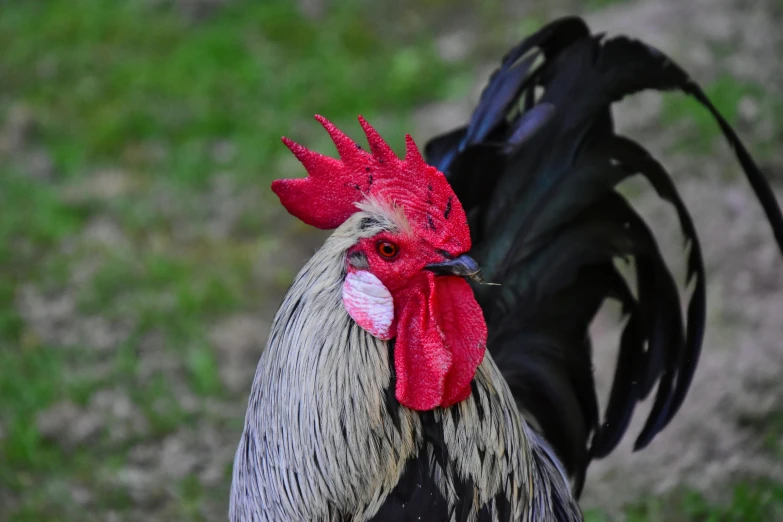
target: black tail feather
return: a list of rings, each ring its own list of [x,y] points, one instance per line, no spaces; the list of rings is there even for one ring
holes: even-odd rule
[[[615,155],[630,168],[644,175],[651,183],[660,197],[672,204],[677,211],[686,245],[689,249],[686,282],[695,282],[687,313],[687,330],[685,348],[680,354],[678,385],[666,401],[660,403],[656,402],[646,424],[636,442],[635,449],[643,449],[660,430],[664,428],[681,406],[691,382],[699,356],[704,335],[704,326],[706,318],[706,278],[701,248],[694,224],[686,207],[678,193],[671,178],[662,165],[640,146],[628,138],[616,137]],[[644,384],[643,398],[647,396],[655,381],[655,365],[650,365]]]

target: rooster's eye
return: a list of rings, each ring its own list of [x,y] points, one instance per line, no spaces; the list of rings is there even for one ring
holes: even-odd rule
[[[379,241],[376,247],[379,254],[383,257],[387,259],[391,259],[395,257],[398,253],[398,246],[394,243],[387,241]]]

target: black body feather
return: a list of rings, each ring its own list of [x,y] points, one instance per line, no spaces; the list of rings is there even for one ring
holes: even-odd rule
[[[711,112],[738,159],[767,216],[778,244],[783,251],[783,217],[768,183],[732,129],[694,81],[682,69],[655,48],[625,37],[608,39],[591,33],[581,18],[564,18],[548,25],[510,50],[489,82],[468,125],[433,139],[426,147],[427,160],[446,174],[468,213],[475,246],[472,254],[482,266],[485,279],[503,286],[475,288],[490,329],[488,347],[509,384],[521,409],[530,414],[564,463],[579,493],[589,461],[609,454],[624,436],[636,404],[650,395],[657,386],[652,409],[634,448],[643,448],[670,422],[685,398],[697,364],[704,334],[706,300],[704,263],[695,226],[668,172],[642,146],[614,132],[610,105],[644,89],[678,90],[695,98]],[[638,173],[646,178],[660,197],[676,210],[687,248],[687,282],[693,286],[684,318],[678,287],[647,225],[615,188],[623,180]],[[588,326],[606,298],[619,301],[627,318],[620,340],[618,363],[606,411],[600,416],[593,379]],[[632,261],[636,284],[631,286],[615,267],[616,259]]]

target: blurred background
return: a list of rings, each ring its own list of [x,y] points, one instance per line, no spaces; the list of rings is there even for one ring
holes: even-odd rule
[[[508,47],[544,23],[562,14],[584,14],[595,30],[634,35],[667,52],[693,74],[745,140],[783,199],[783,59],[783,3],[779,0],[376,0],[226,0],[0,1],[0,521],[225,520],[232,458],[241,428],[252,376],[273,315],[291,278],[324,238],[284,213],[267,187],[273,178],[301,176],[305,171],[279,142],[281,134],[333,155],[324,131],[311,118],[317,111],[358,137],[357,113],[365,115],[398,151],[408,131],[423,145],[428,137],[465,121],[490,71]],[[709,324],[702,362],[686,404],[670,427],[646,451],[634,455],[627,444],[591,469],[583,502],[589,521],[783,521],[783,264],[745,180],[707,113],[680,95],[631,99],[616,112],[620,127],[657,153],[675,176],[700,231],[709,274]],[[681,240],[667,209],[640,183],[625,187],[653,222],[663,247],[682,278]],[[604,390],[614,368],[618,314],[611,308],[595,323],[597,375]]]

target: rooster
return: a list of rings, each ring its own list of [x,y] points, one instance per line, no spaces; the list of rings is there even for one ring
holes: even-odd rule
[[[358,118],[370,145],[367,152],[323,117],[316,116],[336,145],[340,160],[315,153],[286,138],[282,140],[307,169],[308,178],[276,180],[271,187],[290,214],[320,229],[336,229],[295,278],[275,318],[252,385],[244,429],[235,457],[230,510],[231,521],[581,521],[578,499],[590,461],[610,454],[627,430],[635,406],[654,392],[653,406],[634,446],[643,449],[672,419],[685,398],[698,360],[705,327],[705,270],[695,226],[667,171],[639,144],[614,132],[610,105],[644,89],[684,91],[710,110],[734,151],[769,220],[778,245],[783,249],[783,217],[768,183],[728,123],[684,71],[656,49],[630,38],[594,36],[580,18],[563,18],[548,25],[513,48],[490,79],[468,124],[429,141],[423,158],[410,135],[401,161],[365,119]],[[684,317],[678,287],[647,224],[616,189],[618,183],[640,173],[676,211],[687,246],[687,280],[692,288]],[[626,318],[620,340],[617,367],[605,412],[600,413],[592,373],[589,324],[607,298],[620,302]],[[617,260],[628,262],[629,271],[619,271]]]

